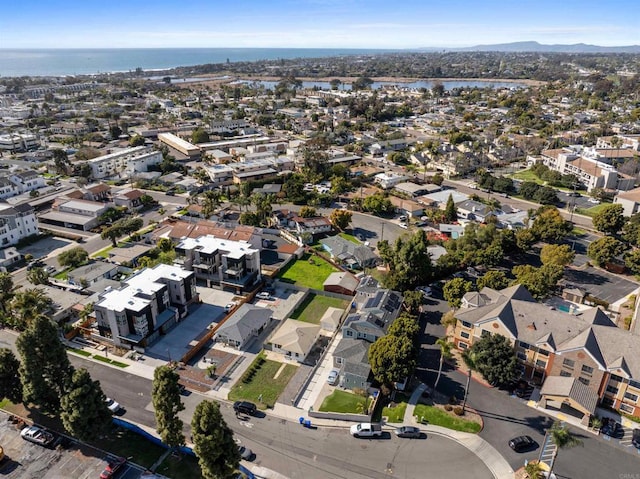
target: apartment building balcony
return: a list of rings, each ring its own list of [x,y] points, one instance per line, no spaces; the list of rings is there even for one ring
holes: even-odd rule
[[[229,268],[224,271],[223,277],[221,281],[222,285],[240,289],[245,288],[250,285],[254,283],[257,276],[257,271],[243,270],[237,270]]]

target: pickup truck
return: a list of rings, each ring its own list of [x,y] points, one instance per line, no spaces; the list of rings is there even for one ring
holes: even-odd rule
[[[359,423],[351,426],[350,430],[350,434],[354,437],[358,438],[361,437],[382,437],[382,429],[380,424],[366,423]]]

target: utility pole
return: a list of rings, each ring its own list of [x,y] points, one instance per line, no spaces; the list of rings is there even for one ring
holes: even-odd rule
[[[381,237],[380,241],[383,241],[384,239],[384,222],[381,222]]]

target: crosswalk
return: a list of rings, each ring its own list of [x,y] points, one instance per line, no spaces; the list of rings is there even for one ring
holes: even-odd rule
[[[553,458],[553,457],[556,452],[557,448],[552,439],[552,437],[548,432],[545,436],[540,452],[539,461],[542,463],[546,464],[547,467],[550,468]]]

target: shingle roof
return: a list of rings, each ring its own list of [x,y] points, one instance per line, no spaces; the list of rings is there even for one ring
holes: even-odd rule
[[[245,303],[230,317],[226,321],[217,331],[217,335],[223,336],[229,339],[242,343],[248,339],[254,331],[258,329],[267,323],[271,317],[272,313],[272,309],[258,307]]]
[[[579,404],[590,413],[594,413],[598,402],[598,396],[596,392],[580,382],[577,378],[556,376],[549,376],[545,381],[540,391],[541,395],[557,396],[570,398]]]
[[[267,342],[280,345],[280,349],[297,353],[302,356],[306,356],[309,352],[315,341],[321,328],[317,325],[293,319],[287,319],[282,324],[272,335]]]

